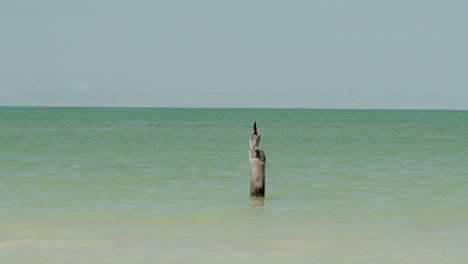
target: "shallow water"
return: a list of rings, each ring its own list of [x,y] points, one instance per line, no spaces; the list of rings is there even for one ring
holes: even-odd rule
[[[464,263],[468,255],[468,176],[468,111],[326,110],[111,108],[55,108],[1,107],[0,192],[0,263],[216,263],[238,263],[246,261],[257,263],[286,262],[309,263]],[[257,122],[262,139],[260,147],[267,154],[265,199],[249,199],[248,139],[254,118]]]

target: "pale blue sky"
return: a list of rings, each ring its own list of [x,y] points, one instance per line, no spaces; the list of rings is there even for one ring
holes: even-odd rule
[[[468,0],[403,0],[381,1],[377,0],[269,1],[244,0],[228,1],[102,1],[0,0],[0,105],[201,107],[356,108],[451,109],[468,109]]]

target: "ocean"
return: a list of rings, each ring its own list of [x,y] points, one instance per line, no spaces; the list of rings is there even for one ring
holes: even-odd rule
[[[0,107],[0,263],[450,263],[466,263],[468,254],[468,111],[402,110],[239,109]],[[259,146],[266,154],[266,198],[250,198],[248,143],[254,119],[262,138]]]

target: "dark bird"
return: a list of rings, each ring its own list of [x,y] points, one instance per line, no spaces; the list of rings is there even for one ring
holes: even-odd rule
[[[256,149],[258,146],[260,142],[261,137],[260,136],[257,132],[256,121],[253,122],[253,127],[254,131],[252,135],[251,134],[249,142],[250,144],[250,149]]]

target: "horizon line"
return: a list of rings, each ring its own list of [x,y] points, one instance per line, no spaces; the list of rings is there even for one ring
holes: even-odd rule
[[[0,105],[0,107],[4,107],[19,108],[23,107],[26,108],[87,108],[148,108],[171,109],[255,109],[288,110],[385,110],[420,111],[468,111],[468,109],[455,109],[433,108],[324,108],[302,107],[221,107],[199,106],[83,106],[75,105],[77,106],[63,105]]]

